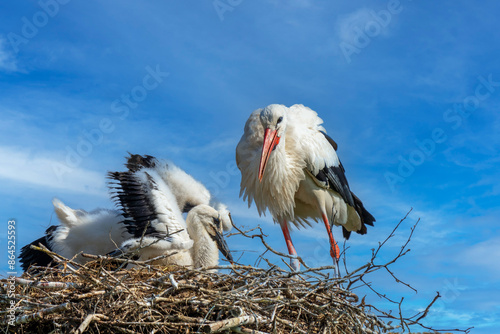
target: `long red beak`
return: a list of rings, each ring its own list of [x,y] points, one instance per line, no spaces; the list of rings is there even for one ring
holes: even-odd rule
[[[268,129],[265,130],[264,137],[264,141],[261,156],[258,177],[260,182],[262,181],[263,175],[268,161],[271,153],[276,146],[280,142],[280,137],[277,136],[277,131],[275,130]]]

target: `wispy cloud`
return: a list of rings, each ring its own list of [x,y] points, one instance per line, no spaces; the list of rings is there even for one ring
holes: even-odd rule
[[[107,196],[104,175],[93,171],[77,168],[69,170],[64,180],[58,179],[57,168],[67,168],[55,158],[56,155],[50,152],[39,152],[35,153],[29,150],[16,147],[0,146],[0,155],[5,159],[5,163],[0,164],[0,179],[22,183],[26,186],[41,187],[47,190],[52,189],[62,190],[75,193],[83,193],[90,195]]]
[[[479,269],[492,275],[490,279],[498,280],[500,277],[500,269],[497,262],[500,257],[500,237],[494,237],[490,239],[479,243],[465,249],[463,251],[460,257],[462,264]]]

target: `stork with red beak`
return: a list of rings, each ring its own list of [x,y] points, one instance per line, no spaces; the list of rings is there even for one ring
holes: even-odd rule
[[[342,226],[344,239],[348,239],[352,230],[362,235],[367,233],[366,225],[373,225],[375,219],[364,207],[362,202],[351,192],[345,175],[345,171],[336,153],[337,145],[327,134],[316,112],[302,105],[294,105],[289,108],[282,105],[272,104],[263,109],[255,110],[250,116],[245,125],[244,133],[236,149],[236,161],[242,175],[240,196],[249,203],[249,208],[254,201],[260,215],[268,209],[275,221],[280,224],[285,238],[289,254],[296,257],[297,253],[290,238],[289,224],[293,223],[297,227],[311,226],[310,220],[317,221],[321,219],[325,225],[331,247],[330,254],[336,263],[340,255],[339,249],[331,231],[331,225]],[[300,265],[296,258],[292,258],[291,267],[298,272]]]

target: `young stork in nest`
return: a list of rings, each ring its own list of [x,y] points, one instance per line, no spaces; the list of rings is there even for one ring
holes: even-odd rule
[[[172,193],[175,197],[179,208],[183,213],[188,213],[194,207],[201,204],[210,205],[218,211],[221,217],[224,231],[228,231],[232,229],[232,224],[230,214],[225,205],[212,199],[211,194],[205,186],[183,170],[170,162],[162,161],[150,155],[139,155],[129,153],[126,165],[127,169],[132,172],[136,172],[144,168],[154,169],[158,174],[169,187]]]
[[[302,105],[294,105],[289,108],[282,105],[272,104],[263,109],[258,109],[251,114],[245,125],[244,133],[236,149],[236,161],[242,175],[240,196],[250,204],[255,202],[260,215],[268,209],[276,222],[280,224],[285,238],[289,254],[296,257],[297,253],[290,238],[289,227],[290,222],[297,227],[310,225],[309,218],[316,221],[320,219],[324,222],[331,246],[330,254],[336,263],[340,253],[331,231],[331,225],[341,225],[344,237],[348,239],[352,230],[362,235],[367,233],[366,225],[373,225],[375,219],[364,207],[362,202],[351,192],[345,175],[345,171],[336,153],[337,145],[327,134],[317,113]],[[299,270],[300,265],[296,258],[291,260],[293,270]]]
[[[145,227],[143,217],[138,217],[137,220],[126,218],[118,211],[114,210],[99,209],[89,212],[71,209],[55,198],[54,207],[61,224],[47,228],[45,235],[22,248],[20,256],[23,270],[27,270],[30,265],[47,266],[51,264],[52,258],[44,253],[30,248],[31,244],[37,246],[41,243],[50,250],[71,259],[81,252],[98,255],[106,255],[122,244],[122,249],[130,251],[150,242],[151,246],[140,251],[140,259],[150,259],[154,257],[173,253],[172,249],[177,249],[178,254],[170,256],[164,263],[202,267],[218,265],[218,248],[231,260],[227,245],[222,238],[222,231],[228,231],[233,227],[229,212],[223,204],[217,203],[213,204],[217,210],[209,206],[211,195],[203,185],[181,169],[171,163],[164,163],[151,156],[130,155],[126,165],[129,171],[124,173],[110,173],[110,175],[134,176],[137,189],[142,189],[147,209],[152,207],[152,216],[161,216],[167,223],[149,222],[161,231],[155,231],[153,227],[148,227],[143,237],[141,227]],[[185,231],[172,238],[166,235],[167,228]],[[171,211],[170,221],[161,211],[167,206]],[[137,209],[138,203],[126,202],[128,210]],[[81,263],[89,261],[89,259],[77,256],[74,261]],[[156,199],[167,198],[166,203],[156,203],[157,207],[152,204]],[[135,195],[132,190],[126,186],[128,198]],[[179,210],[188,213],[185,223]],[[151,187],[158,187],[162,189],[151,191]],[[177,221],[181,225],[167,225]],[[150,178],[155,174],[156,182]],[[118,189],[111,189],[115,194]],[[146,175],[149,170],[149,179]]]
[[[70,259],[74,258],[77,263],[84,263],[91,260],[76,254],[82,253],[95,254],[103,255],[113,250],[124,241],[132,236],[126,230],[125,226],[119,222],[124,220],[117,210],[97,209],[90,212],[79,209],[73,209],[67,206],[58,199],[54,199],[52,203],[60,224],[51,226],[46,231],[44,236],[32,242],[21,249],[20,258],[21,266],[24,271],[28,269],[30,265],[43,266],[48,266],[52,263],[52,258],[43,252],[31,249],[31,245],[38,246],[40,243],[52,251],[66,258]]]
[[[219,249],[228,260],[233,261],[228,247],[222,236],[223,230],[228,229],[230,222],[224,222],[219,212],[209,205],[182,201],[178,202],[170,186],[164,181],[167,177],[165,166],[159,164],[157,160],[152,157],[147,156],[147,162],[143,161],[139,164],[130,165],[130,159],[127,165],[129,172],[113,172],[109,173],[111,191],[122,211],[125,218],[124,223],[128,231],[133,237],[123,243],[117,252],[132,253],[138,253],[139,260],[150,260],[162,255],[169,256],[154,263],[158,264],[173,264],[198,268],[217,265]],[[190,208],[185,221],[182,216],[181,208]],[[131,158],[137,159],[132,154]],[[176,194],[181,190],[177,189]]]

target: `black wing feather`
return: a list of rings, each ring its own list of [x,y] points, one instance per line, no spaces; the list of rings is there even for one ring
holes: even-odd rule
[[[361,200],[353,193],[352,193],[355,203],[355,208],[359,215],[363,224],[363,229],[357,232],[361,234],[366,234],[366,228],[365,224],[367,225],[374,226],[375,219],[365,208]]]
[[[352,197],[350,189],[346,178],[344,172],[343,166],[341,164],[338,166],[328,166],[321,170],[319,172],[316,176],[317,180],[322,180],[326,179],[327,183],[327,187],[339,193],[346,203],[354,207],[354,201]]]
[[[150,235],[161,234],[151,224],[157,217],[155,209],[149,198],[144,184],[137,177],[132,171],[125,172],[109,172],[108,177],[110,180],[109,187],[112,194],[112,197],[126,219],[123,221],[129,233],[135,237],[140,237],[145,234]]]
[[[43,252],[32,249],[30,245],[39,246],[39,244],[44,245],[47,249],[51,250],[49,242],[52,238],[52,234],[57,228],[57,226],[50,226],[46,231],[44,236],[40,238],[21,248],[21,251],[19,256],[21,265],[23,271],[27,271],[30,266],[40,266],[47,267],[52,265],[53,260],[50,256]]]
[[[362,202],[350,189],[345,174],[345,170],[339,158],[339,166],[334,166],[326,167],[320,171],[316,177],[317,179],[325,184],[331,189],[339,193],[346,203],[353,207],[354,207],[360,218],[362,225],[361,229],[355,232],[366,235],[367,231],[366,225],[374,226],[375,219],[364,207]],[[337,143],[325,133],[321,131],[321,132],[336,151],[337,149]],[[347,230],[343,227],[343,235],[345,239],[349,239],[351,232]]]
[[[339,166],[327,166],[321,170],[319,172],[315,177],[327,185],[325,186],[339,193],[346,203],[354,207],[354,201],[352,197],[348,182],[345,176],[345,171],[343,166],[339,158]],[[324,132],[320,131],[325,137],[330,144],[331,144],[335,151],[337,150],[337,143],[330,137]]]
[[[144,155],[142,156],[137,154],[133,154],[129,152],[130,157],[127,158],[127,162],[125,165],[129,171],[134,172],[135,172],[143,168],[153,168],[157,166],[158,162],[158,161],[155,157],[148,155]]]

